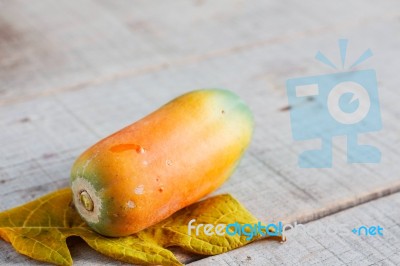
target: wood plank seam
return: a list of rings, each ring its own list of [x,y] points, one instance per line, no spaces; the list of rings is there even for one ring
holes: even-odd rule
[[[20,96],[3,100],[0,100],[0,106],[5,106],[26,101],[43,96],[53,95],[68,91],[74,91],[84,89],[84,88],[105,83],[123,78],[139,76],[161,71],[173,67],[178,67],[198,63],[215,58],[228,56],[250,50],[255,49],[274,44],[284,43],[285,42],[321,34],[330,30],[336,31],[340,31],[340,29],[347,29],[350,27],[354,28],[365,23],[373,23],[380,19],[387,20],[396,19],[398,15],[395,11],[382,16],[376,17],[369,17],[356,22],[357,23],[346,21],[336,25],[323,27],[284,35],[282,36],[231,47],[217,50],[198,55],[194,55],[170,61],[171,62],[163,62],[155,65],[151,65],[138,68],[129,69],[115,73],[98,77],[67,86],[52,88],[48,89],[36,94]]]
[[[393,194],[400,193],[400,181],[399,181],[389,185],[381,187],[369,192],[356,196],[355,198],[345,199],[315,210],[311,210],[300,217],[289,217],[282,223],[289,223],[293,224],[295,222],[303,224],[317,220],[329,216],[333,215],[338,213],[367,203],[382,198],[387,197]]]
[[[373,192],[367,193],[358,197],[356,201],[349,199],[335,204],[337,204],[334,209],[329,206],[310,212],[311,215],[306,215],[300,219],[287,219],[286,221],[282,221],[283,224],[290,224],[294,225],[294,221],[298,224],[305,224],[313,222],[329,216],[333,216],[341,212],[343,212],[349,209],[355,208],[370,202],[384,198],[395,194],[400,195],[400,181],[396,183],[389,187],[379,188]],[[319,241],[317,238],[313,238],[313,240],[323,247],[325,251],[330,253],[334,257],[343,263],[343,265],[347,265],[346,261],[344,261],[326,246],[323,241]],[[213,256],[202,258],[194,258],[185,262],[185,263],[189,263],[204,260]],[[225,257],[218,257],[226,262],[226,265],[230,265],[229,261],[225,261]],[[373,245],[366,240],[367,245],[374,249]],[[387,258],[385,258],[380,261],[387,261]],[[267,237],[263,237],[260,239],[264,239]],[[290,231],[290,228],[286,229]],[[376,265],[376,263],[370,265]],[[394,223],[397,224],[395,220]],[[318,262],[322,263],[323,261]]]

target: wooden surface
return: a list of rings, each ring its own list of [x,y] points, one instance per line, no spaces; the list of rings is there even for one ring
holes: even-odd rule
[[[400,243],[400,229],[399,225],[400,215],[400,194],[396,194],[365,204],[344,211],[306,224],[308,234],[298,230],[296,236],[294,232],[288,231],[287,242],[281,243],[274,241],[260,241],[252,244],[251,248],[239,249],[223,254],[194,262],[192,266],[205,265],[263,265],[267,264],[318,265],[398,265],[400,261],[399,247]],[[340,225],[344,226],[379,225],[386,227],[382,231],[383,236],[357,235],[351,233],[347,236],[332,233],[335,229],[339,232]],[[327,234],[316,233],[318,228]]]
[[[400,53],[400,4],[396,1],[316,1],[221,1],[45,1],[0,1],[0,212],[59,188],[68,186],[69,171],[74,159],[91,144],[140,118],[179,94],[198,88],[228,88],[236,92],[249,104],[255,115],[256,129],[252,144],[235,174],[214,194],[231,193],[264,222],[276,221],[326,224],[348,220],[349,230],[360,224],[379,224],[388,230],[384,237],[295,236],[283,244],[268,241],[261,241],[222,255],[202,259],[176,250],[183,262],[201,265],[329,264],[345,264],[364,265],[374,264],[395,265],[400,263],[399,196],[400,186],[399,169],[400,127],[397,123],[400,115],[398,74]],[[302,143],[292,141],[285,83],[287,79],[336,72],[313,59],[319,49],[335,62],[339,62],[337,43],[338,38],[349,38],[348,60],[353,61],[369,47],[375,55],[358,68],[375,68],[378,78],[383,130],[359,137],[362,142],[377,146],[382,151],[382,162],[378,164],[346,164],[345,138],[334,138],[334,166],[329,169],[302,169],[297,167],[297,156],[302,150],[319,145],[317,141]],[[72,254],[76,265],[120,264],[95,253],[79,240],[73,240]],[[8,244],[0,240],[0,264],[35,264],[30,260],[14,252]]]

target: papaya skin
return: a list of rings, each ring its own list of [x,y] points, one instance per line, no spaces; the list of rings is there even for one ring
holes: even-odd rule
[[[166,218],[175,212],[197,201],[222,185],[232,173],[250,142],[253,130],[253,116],[246,104],[237,96],[228,90],[214,89],[203,89],[187,93],[173,100],[147,116],[96,143],[77,158],[71,170],[71,183],[75,207],[91,228],[102,235],[116,237],[131,235]]]

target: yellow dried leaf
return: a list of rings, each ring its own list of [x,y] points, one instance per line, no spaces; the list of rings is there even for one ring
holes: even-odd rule
[[[209,236],[205,234],[203,230],[199,230],[199,235],[196,235],[194,230],[189,236],[188,229],[188,224],[192,219],[196,219],[195,224],[228,224],[237,222],[241,224],[259,222],[243,206],[230,195],[221,195],[201,201],[179,211],[163,221],[136,234],[127,237],[113,238],[101,236],[90,229],[80,217],[73,206],[71,190],[67,188],[49,194],[43,197],[16,208],[0,213],[0,237],[11,243],[15,250],[34,259],[61,265],[69,265],[73,262],[66,243],[66,238],[70,236],[79,236],[91,247],[100,253],[121,261],[137,264],[181,265],[172,252],[165,248],[169,246],[179,246],[191,252],[207,255],[213,255],[222,253],[244,245],[259,238],[261,235],[256,235],[250,240],[246,240],[246,236],[230,235],[219,236],[215,235]]]

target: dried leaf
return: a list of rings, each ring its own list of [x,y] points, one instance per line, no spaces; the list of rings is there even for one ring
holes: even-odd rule
[[[163,221],[136,234],[126,237],[114,238],[104,237],[92,231],[80,217],[72,205],[72,196],[70,188],[66,188],[55,192],[16,208],[0,213],[0,237],[11,243],[17,251],[34,259],[61,265],[69,265],[73,262],[66,243],[66,238],[70,236],[79,236],[92,248],[105,255],[121,261],[137,264],[148,264],[181,265],[172,252],[165,248],[169,246],[180,246],[191,252],[207,255],[219,254],[244,245],[259,238],[260,235],[255,236],[250,240],[246,240],[246,236],[230,235],[219,236],[215,235],[209,236],[205,234],[203,230],[199,230],[199,235],[195,235],[195,229],[189,236],[188,229],[189,220],[196,219],[195,224],[228,224],[237,222],[241,224],[259,222],[242,205],[229,195],[221,195],[201,201],[179,211]]]

